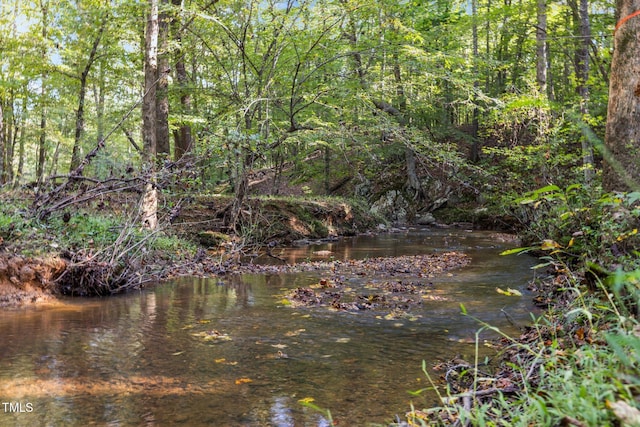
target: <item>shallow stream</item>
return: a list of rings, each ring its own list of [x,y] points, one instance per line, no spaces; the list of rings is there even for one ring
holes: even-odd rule
[[[282,304],[282,295],[293,288],[317,283],[326,271],[278,274],[257,274],[216,278],[184,278],[137,293],[101,299],[69,299],[59,306],[0,311],[0,425],[36,426],[139,425],[286,426],[328,426],[327,415],[302,404],[301,399],[328,410],[339,425],[385,424],[408,411],[412,403],[419,409],[434,404],[434,395],[425,393],[417,397],[408,393],[430,386],[421,369],[423,359],[428,368],[440,361],[457,356],[473,360],[477,322],[460,314],[461,302],[470,314],[511,334],[530,321],[533,308],[526,286],[535,260],[526,256],[498,256],[501,251],[511,246],[494,233],[439,229],[366,236],[285,250],[279,255],[293,262],[330,258],[340,260],[461,251],[472,257],[470,265],[429,279],[434,297],[404,317],[390,317],[375,310],[355,312],[331,311],[324,307],[295,308]],[[495,288],[520,290],[522,297],[500,295]],[[495,354],[481,342],[483,356]],[[353,287],[368,278],[351,277]],[[322,257],[313,253],[331,251]],[[483,332],[481,340],[492,338]]]

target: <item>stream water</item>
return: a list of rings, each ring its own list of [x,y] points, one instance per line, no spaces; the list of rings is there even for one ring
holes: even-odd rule
[[[441,229],[366,236],[286,250],[279,256],[298,261],[318,258],[313,252],[329,250],[334,259],[356,259],[464,250],[473,260],[468,266],[430,279],[436,299],[426,301],[408,317],[387,319],[384,312],[335,312],[322,307],[295,308],[281,304],[282,294],[296,287],[317,283],[323,272],[242,275],[219,278],[184,278],[137,293],[101,299],[69,299],[59,306],[0,311],[0,426],[172,425],[251,426],[329,426],[327,414],[301,404],[303,399],[329,411],[338,425],[353,426],[389,423],[409,410],[412,403],[419,409],[434,404],[434,396],[428,392],[416,397],[408,392],[430,387],[420,367],[457,356],[473,360],[477,322],[460,314],[461,302],[472,315],[515,335],[518,331],[514,324],[526,325],[534,309],[526,289],[534,259],[524,256],[498,256],[509,244],[500,242],[494,233]],[[518,289],[523,297],[497,294],[496,287]],[[494,354],[481,343],[483,354]],[[349,278],[357,287],[359,278]]]

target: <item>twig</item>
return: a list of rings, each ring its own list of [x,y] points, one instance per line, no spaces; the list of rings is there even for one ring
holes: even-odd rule
[[[445,401],[445,403],[449,403],[457,399],[462,398],[464,402],[464,398],[474,398],[486,396],[498,393],[511,393],[516,390],[513,388],[494,388],[496,387],[488,389],[473,391],[452,395],[448,397]]]

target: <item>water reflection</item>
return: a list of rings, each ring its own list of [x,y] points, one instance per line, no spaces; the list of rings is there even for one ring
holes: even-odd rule
[[[414,318],[385,320],[382,313],[331,312],[325,309],[294,309],[280,305],[278,295],[290,289],[316,282],[321,273],[231,276],[220,279],[187,278],[143,292],[108,299],[70,300],[61,306],[0,313],[0,328],[3,344],[0,348],[0,395],[4,401],[32,402],[34,410],[29,413],[0,413],[0,425],[70,425],[93,424],[122,425],[212,425],[257,426],[330,425],[322,413],[299,404],[301,399],[312,398],[319,407],[326,408],[341,425],[362,425],[372,422],[384,422],[408,410],[413,398],[406,392],[427,387],[419,368],[423,359],[429,365],[455,354],[470,356],[474,348],[468,342],[478,327],[473,320],[459,315],[459,302],[464,303],[472,314],[512,331],[501,310],[508,312],[517,322],[526,322],[530,308],[527,298],[510,298],[495,293],[496,285],[524,290],[532,260],[520,257],[502,258],[496,255],[505,247],[488,234],[443,231],[369,237],[289,250],[299,259],[316,258],[313,252],[328,250],[338,259],[406,255],[459,248],[471,254],[473,265],[447,276],[434,279],[435,292],[447,297],[447,301],[426,301]],[[202,339],[216,333],[232,338],[228,341]],[[417,408],[426,402],[417,399]]]

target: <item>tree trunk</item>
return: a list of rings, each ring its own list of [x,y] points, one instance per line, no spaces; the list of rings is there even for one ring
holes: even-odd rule
[[[5,169],[4,160],[6,156],[5,152],[6,150],[5,138],[4,127],[4,120],[3,115],[2,102],[0,102],[0,157],[3,161],[0,162],[0,184],[5,184]]]
[[[47,94],[46,89],[48,75],[45,67],[42,69],[41,76],[41,84],[40,109],[41,116],[40,119],[40,124],[37,161],[36,166],[36,180],[40,185],[44,178],[44,167],[46,155],[46,121],[47,123],[46,98]],[[42,30],[41,35],[43,40],[47,40],[48,16],[48,1],[41,0],[40,5],[42,16]],[[41,59],[44,65],[47,60],[47,52],[46,47],[43,46],[41,52]]]
[[[479,74],[478,69],[479,52],[478,43],[477,5],[477,0],[472,0],[472,33],[473,55],[473,59],[474,63],[473,67],[476,78],[474,82],[474,91],[479,90],[479,82],[477,78]],[[477,106],[473,106],[472,131],[472,142],[469,154],[469,160],[474,163],[480,160],[480,150],[478,137],[479,129],[479,110]],[[474,101],[476,97],[474,93]]]
[[[182,20],[173,19],[174,29],[174,40],[176,45],[175,54],[175,58],[176,77],[180,95],[181,114],[184,115],[191,113],[191,97],[188,91],[188,87],[189,83],[185,65],[184,54],[182,50],[182,32],[181,30]],[[175,133],[174,158],[177,162],[186,154],[191,152],[192,148],[192,142],[191,127],[183,121]],[[182,0],[172,0],[173,5],[181,8]]]
[[[544,96],[547,92],[547,13],[547,9],[546,0],[537,0],[537,16],[536,39],[536,79],[539,91]]]
[[[169,15],[167,10],[168,6],[168,0],[161,0],[161,8],[158,19],[158,41],[159,45],[157,75],[156,106],[156,124],[157,154],[161,155],[163,159],[167,159],[170,153],[169,112],[168,85],[170,68],[168,59],[169,51],[168,35],[169,31]]]
[[[640,179],[640,75],[640,40],[637,36],[640,32],[640,16],[629,16],[640,9],[640,0],[618,0],[617,7],[619,18],[614,37],[614,51],[611,65],[608,110],[605,141],[606,150],[603,171],[603,188],[608,191],[624,191],[632,189],[638,190]]]
[[[23,113],[21,116],[17,117],[13,108],[13,101],[10,109],[11,117],[11,122],[12,132],[5,132],[6,156],[4,174],[5,172],[5,179],[4,183],[12,183],[15,176],[13,165],[15,154],[15,150],[18,140],[18,136],[24,133],[24,123],[27,114],[25,106],[26,102],[22,102],[23,106]],[[11,98],[14,99],[13,89],[12,92]]]
[[[145,59],[144,64],[145,90],[142,107],[143,123],[143,167],[149,174],[149,180],[145,187],[140,205],[141,219],[144,228],[155,229],[157,225],[157,213],[158,197],[155,182],[155,172],[156,144],[156,80],[158,63],[157,58],[158,36],[158,0],[149,0],[149,7],[145,35]]]
[[[591,42],[591,32],[589,19],[588,0],[580,0],[579,4],[574,0],[568,2],[574,14],[574,18],[578,23],[578,33],[580,40],[576,52],[575,70],[577,85],[576,89],[580,97],[580,113],[583,118],[588,114],[589,91],[588,84],[590,62],[589,53]],[[589,184],[592,180],[594,171],[594,163],[593,150],[591,144],[584,135],[581,140],[585,184]]]
[[[94,41],[86,64],[80,76],[80,89],[78,99],[78,108],[76,111],[76,122],[74,143],[69,172],[73,171],[80,165],[80,148],[82,135],[84,131],[84,110],[88,76],[96,57],[98,48],[106,23],[106,19],[102,21],[102,22],[97,35]]]
[[[43,88],[42,99],[43,97],[43,104],[41,107],[41,113],[39,134],[38,151],[38,155],[36,167],[36,179],[38,183],[42,183],[44,176],[44,168],[46,157],[46,108],[44,105],[44,99],[45,93]]]
[[[96,108],[96,126],[97,130],[96,141],[98,144],[104,137],[104,129],[105,97],[105,65],[104,61],[100,61],[99,66],[99,74],[98,83],[94,85],[94,92]]]
[[[17,169],[14,180],[14,187],[18,186],[23,175],[24,168],[25,152],[25,130],[26,124],[25,122],[27,114],[27,107],[28,91],[27,87],[24,87],[24,98],[25,102],[22,103],[22,115],[21,113],[22,120],[20,128],[19,138],[16,134],[15,138],[17,138],[18,146],[18,164]]]

